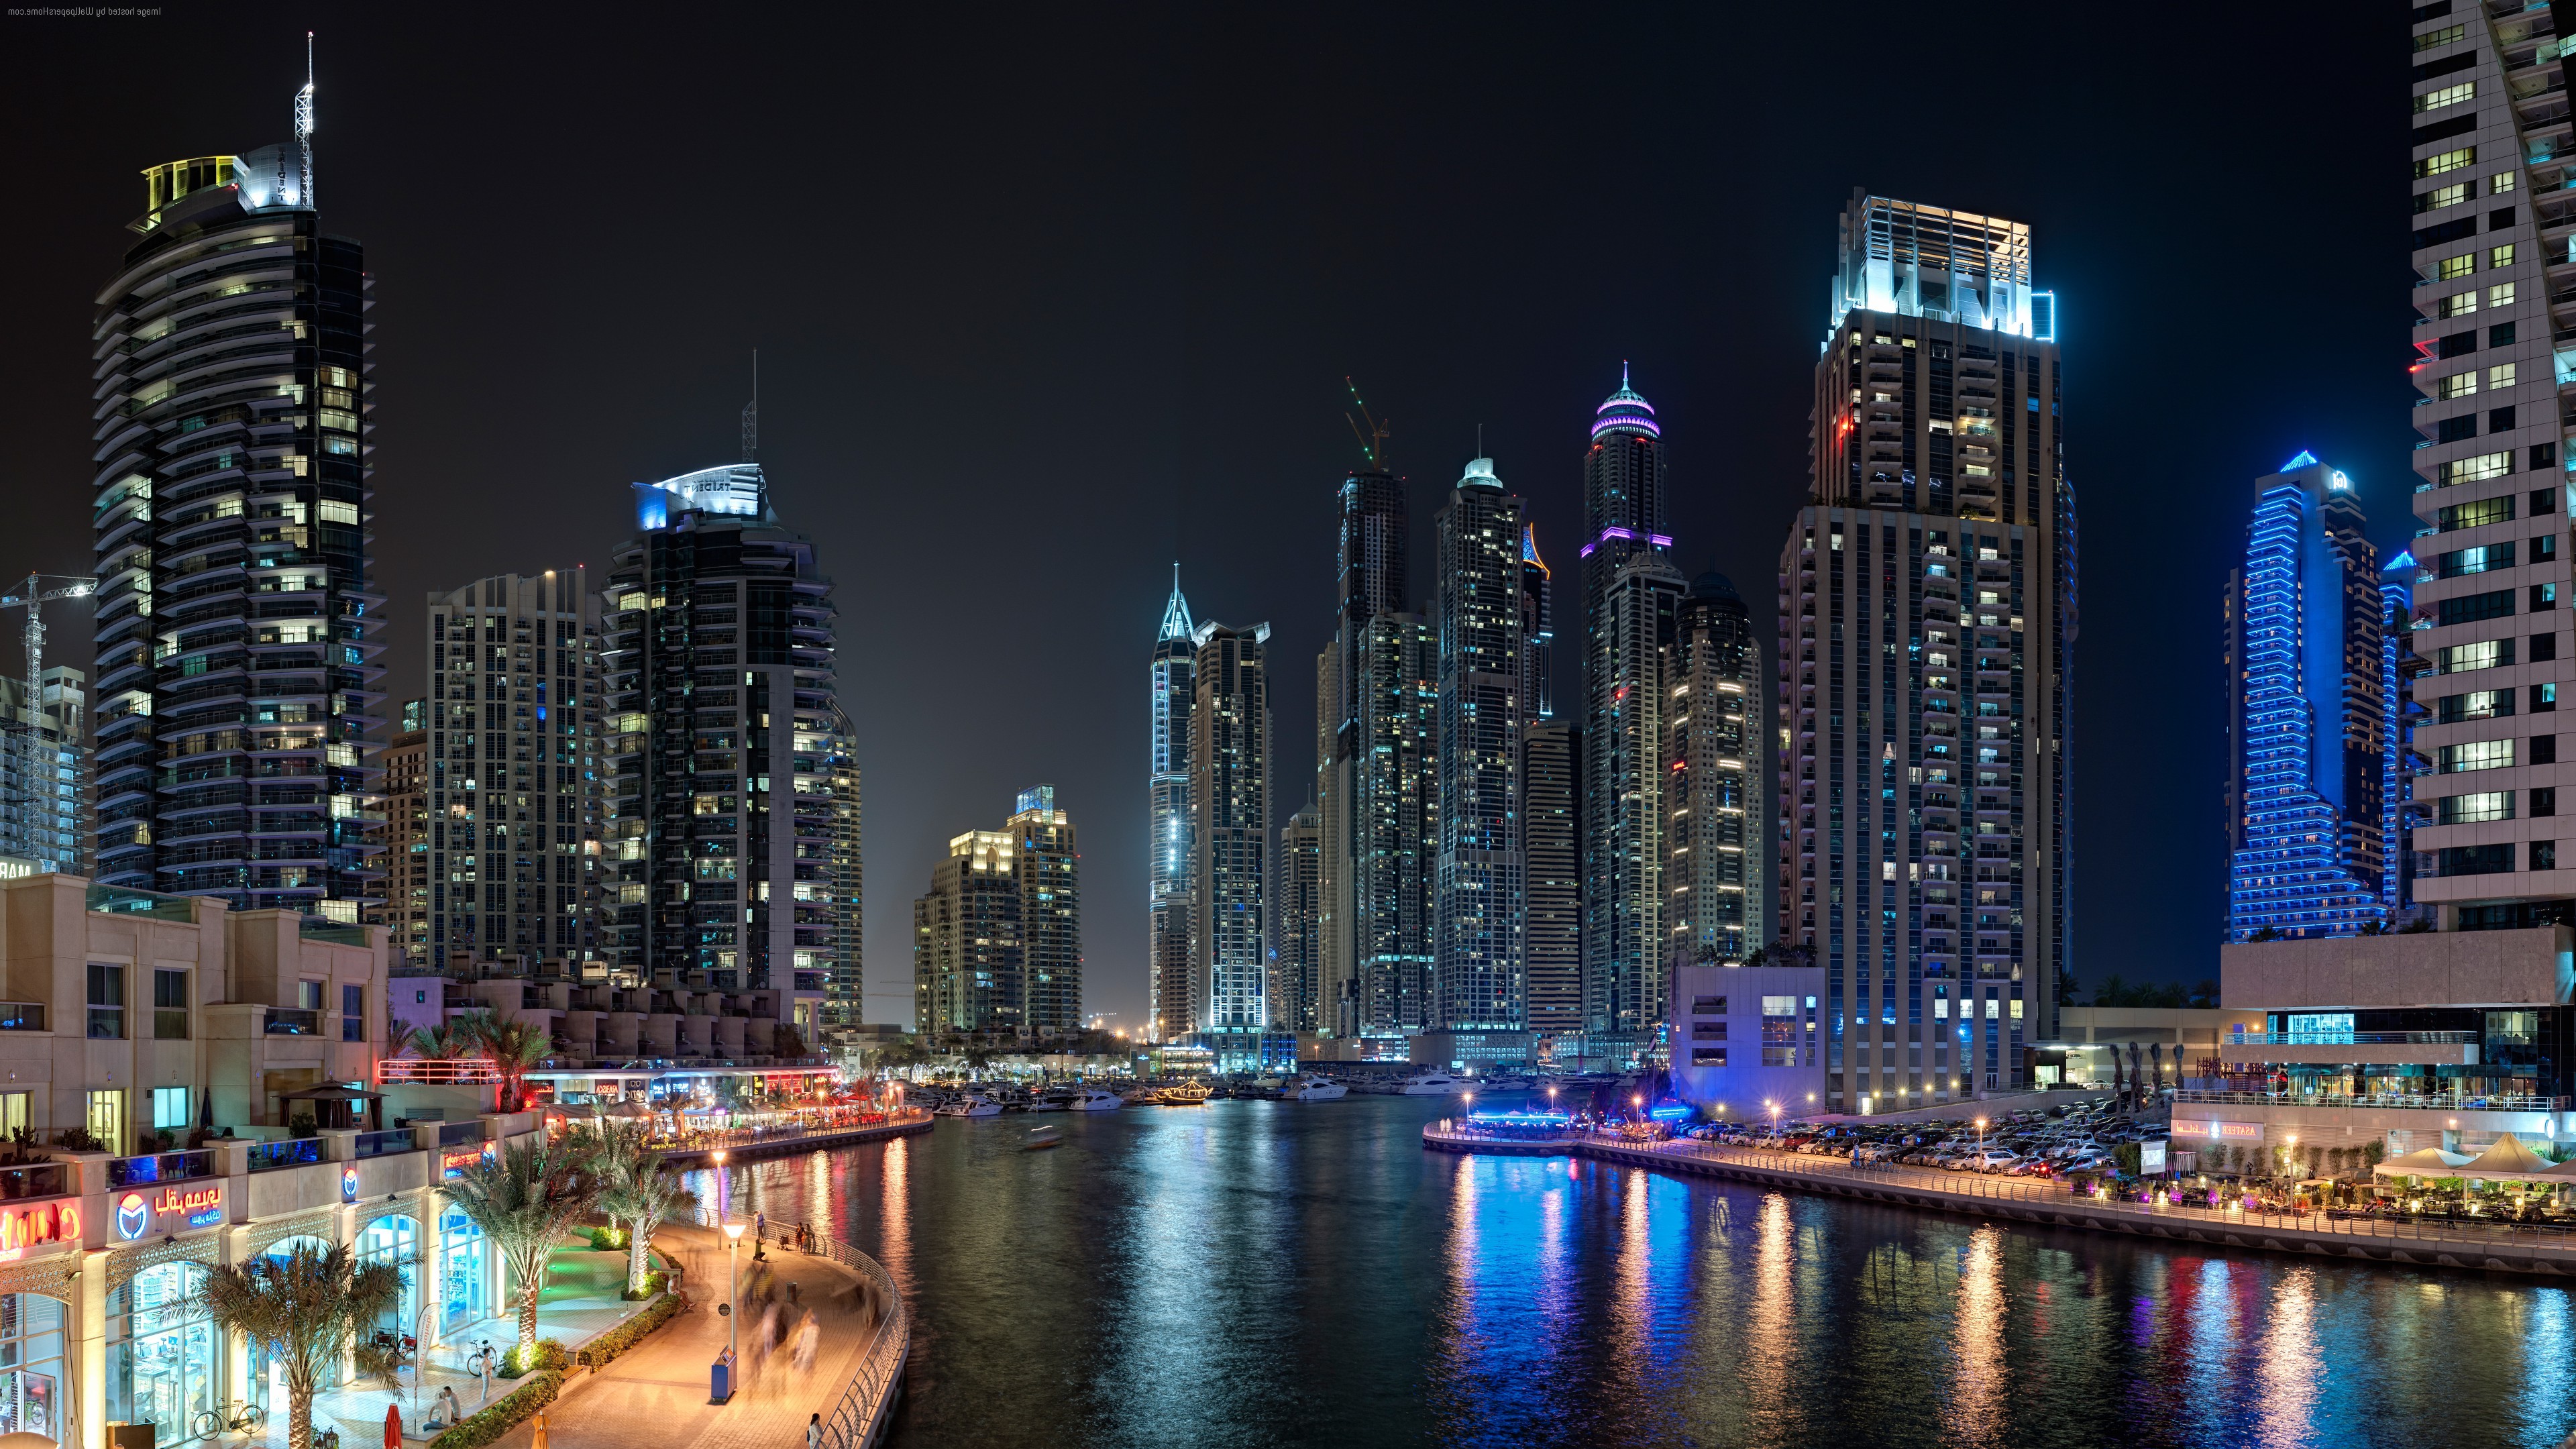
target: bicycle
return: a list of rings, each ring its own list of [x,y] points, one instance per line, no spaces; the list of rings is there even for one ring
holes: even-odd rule
[[[460,1367],[461,1372],[474,1376],[488,1386],[490,1379],[497,1374],[502,1362],[488,1340],[478,1340],[474,1349],[465,1354]]]
[[[268,1417],[268,1410],[264,1405],[248,1402],[236,1402],[223,1410],[211,1409],[199,1412],[194,1424],[196,1438],[212,1440],[229,1431],[255,1437],[263,1433]]]

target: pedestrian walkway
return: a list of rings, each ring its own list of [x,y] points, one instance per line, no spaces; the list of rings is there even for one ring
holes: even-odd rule
[[[482,1341],[503,1352],[516,1343],[517,1331],[514,1311],[470,1322],[429,1351],[416,1396],[408,1372],[399,1395],[369,1382],[317,1394],[312,1409],[315,1436],[338,1426],[345,1449],[380,1445],[386,1408],[399,1398],[407,1425],[424,1421],[441,1386],[453,1387],[467,1415],[516,1386],[516,1380],[479,1381],[462,1367],[468,1354]],[[568,1238],[549,1263],[548,1284],[539,1297],[538,1337],[557,1339],[570,1351],[640,1310],[644,1304],[622,1300],[628,1255],[623,1251],[591,1251],[586,1234],[578,1239]],[[263,1438],[237,1439],[228,1434],[219,1438],[224,1449],[265,1443],[271,1449],[285,1449],[288,1434],[286,1398],[281,1390],[268,1396],[271,1410]]]
[[[692,1308],[596,1373],[576,1373],[548,1414],[550,1449],[801,1449],[809,1415],[830,1410],[878,1328],[852,1273],[822,1258],[770,1246],[766,1254],[782,1301],[793,1284],[803,1307],[814,1311],[821,1336],[811,1368],[797,1368],[785,1347],[763,1355],[752,1342],[762,1314],[755,1308],[741,1326],[741,1379],[730,1405],[710,1405],[709,1367],[727,1344],[728,1319],[714,1311],[727,1297],[727,1254],[721,1235],[700,1227],[676,1223],[658,1230],[656,1247],[675,1254],[684,1265]],[[522,1423],[494,1442],[502,1449],[530,1449],[534,1428]],[[746,1240],[736,1258],[747,1284],[753,1265],[752,1248]]]

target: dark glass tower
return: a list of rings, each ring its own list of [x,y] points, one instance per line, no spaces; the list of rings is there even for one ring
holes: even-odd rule
[[[1524,873],[1520,761],[1528,669],[1523,628],[1525,505],[1496,478],[1490,458],[1469,463],[1437,517],[1439,680],[1437,727],[1437,850],[1434,860],[1434,974],[1429,1026],[1456,1032],[1516,1033],[1524,1026],[1526,1003],[1523,957]]]
[[[370,756],[382,698],[368,553],[368,280],[359,243],[323,233],[313,202],[311,152],[307,143],[170,162],[147,169],[147,211],[129,225],[141,235],[100,293],[94,331],[97,738],[96,878],[109,884],[223,897],[235,908],[283,908],[355,923],[380,902],[378,768]],[[298,105],[298,137],[309,143],[310,86]]]
[[[1194,1028],[1190,1013],[1192,891],[1194,848],[1191,831],[1190,758],[1194,694],[1192,670],[1196,649],[1189,610],[1178,583],[1176,563],[1172,590],[1149,665],[1151,739],[1149,743],[1149,967],[1152,997],[1150,1032],[1154,1040],[1169,1041]]]
[[[1588,539],[1582,549],[1586,611],[1585,698],[1582,806],[1584,974],[1588,1028],[1598,1039],[1585,1054],[1621,1062],[1650,1047],[1663,1015],[1666,940],[1664,888],[1665,756],[1674,616],[1686,583],[1668,561],[1665,449],[1650,404],[1630,387],[1623,368],[1622,386],[1597,409],[1584,469]]]
[[[1713,571],[1694,579],[1677,616],[1668,790],[1668,927],[1673,959],[1739,965],[1751,951],[1765,944],[1761,788],[1763,682],[1759,676],[1760,656],[1745,604],[1731,581]]]
[[[834,606],[810,540],[779,525],[759,465],[744,462],[636,486],[640,532],[618,551],[605,602],[607,698],[616,723],[614,804],[619,902],[613,939],[617,965],[660,989],[676,984],[758,994],[754,1026],[811,1020],[834,972],[841,940],[834,897],[855,835],[833,760],[840,753],[832,657]]]

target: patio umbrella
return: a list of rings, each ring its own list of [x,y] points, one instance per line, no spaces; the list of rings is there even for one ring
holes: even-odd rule
[[[631,1101],[621,1100],[608,1106],[602,1110],[602,1115],[623,1119],[638,1119],[651,1115],[648,1109]]]

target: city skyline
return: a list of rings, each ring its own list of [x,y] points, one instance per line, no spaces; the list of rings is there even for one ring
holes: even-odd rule
[[[1134,732],[1141,727],[1130,674],[1135,630],[1149,627],[1176,555],[1193,580],[1192,600],[1220,618],[1272,618],[1280,632],[1273,676],[1283,813],[1306,777],[1308,685],[1294,663],[1321,642],[1312,561],[1331,520],[1314,517],[1313,490],[1351,455],[1340,417],[1343,373],[1356,373],[1393,415],[1392,461],[1410,479],[1417,579],[1426,576],[1431,497],[1487,427],[1485,454],[1529,498],[1542,548],[1561,569],[1557,695],[1574,698],[1571,553],[1577,489],[1556,440],[1599,398],[1600,378],[1621,356],[1677,437],[1676,470],[1695,481],[1676,490],[1677,565],[1690,575],[1711,564],[1739,580],[1761,577],[1804,439],[1762,422],[1805,394],[1800,352],[1812,346],[1813,260],[1839,196],[1854,182],[2026,218],[2050,250],[2079,390],[2137,397],[2135,368],[2108,353],[2114,337],[2154,350],[2173,347],[2142,324],[2181,283],[2140,262],[2142,242],[2109,225],[2111,195],[2078,168],[1997,169],[1986,155],[1886,143],[1855,117],[1827,121],[1828,175],[1774,189],[1763,237],[1720,237],[1714,244],[1783,279],[1778,306],[1694,283],[1672,287],[1670,318],[1606,313],[1588,296],[1564,304],[1501,300],[1487,287],[1446,286],[1411,268],[1328,307],[1275,357],[1189,382],[1175,440],[1222,447],[1230,462],[1214,472],[1155,445],[1149,496],[1007,492],[991,540],[1038,562],[1036,584],[1080,601],[1086,624],[1048,664],[1074,716],[1101,718],[1100,736],[1003,749],[998,724],[967,716],[925,732],[895,710],[867,709],[861,764],[879,764],[869,832],[881,879],[913,880],[940,850],[949,800],[1050,777],[1085,820],[1096,893],[1113,902],[1141,894],[1143,813],[1116,803],[1132,796]],[[751,349],[762,347],[770,458],[777,458],[783,506],[830,554],[847,610],[891,625],[920,618],[937,587],[885,550],[944,526],[896,481],[937,475],[939,455],[906,439],[895,419],[934,414],[938,400],[979,379],[977,408],[1001,427],[991,464],[1030,462],[1029,444],[1101,436],[1079,381],[1059,400],[1036,399],[1022,371],[982,367],[988,343],[1003,334],[980,312],[942,311],[944,340],[893,372],[727,282],[740,317],[721,317],[690,299],[646,333],[601,311],[673,240],[635,227],[596,253],[602,286],[570,299],[560,340],[584,365],[560,383],[606,425],[574,436],[523,430],[476,380],[470,327],[489,315],[482,296],[498,260],[460,249],[452,231],[418,222],[436,187],[397,186],[379,177],[441,173],[433,155],[466,154],[495,119],[472,112],[444,117],[434,133],[406,120],[402,78],[358,70],[376,22],[319,37],[328,226],[366,243],[381,341],[398,321],[405,344],[378,359],[403,374],[379,401],[378,426],[399,425],[401,448],[381,441],[375,587],[408,601],[458,580],[570,563],[603,571],[615,538],[615,494],[632,478],[666,476],[728,454]],[[116,222],[138,210],[142,167],[287,134],[286,98],[303,75],[301,41],[169,27],[203,39],[222,81],[199,79],[143,97],[129,111],[99,106],[76,148],[50,154],[64,215],[98,219],[85,233],[12,239],[34,272],[94,286],[113,268]],[[2214,478],[2240,478],[2304,446],[2348,469],[2369,506],[2385,554],[2403,527],[2404,387],[2341,358],[2367,354],[2372,328],[2334,316],[2314,335],[2324,370],[2289,383],[2257,416],[2216,419]],[[2155,937],[2157,912],[2134,907],[2176,893],[2208,904],[2174,914],[2204,925],[2223,899],[2224,873],[2204,857],[2218,807],[2203,791],[2161,836],[2119,849],[2141,867],[2113,868],[2087,854],[2087,917],[2078,923],[2078,965],[2086,979],[2201,975],[2200,936]],[[30,445],[31,477],[57,480],[10,543],[6,574],[78,571],[87,527],[85,432],[53,421],[88,409],[79,366],[15,364],[6,406]],[[1140,1016],[1144,923],[1129,910],[1094,912],[1085,954],[1093,961],[1091,1011]],[[940,680],[929,630],[872,627],[844,641],[844,663],[867,679],[860,693],[896,701],[905,680]],[[525,194],[540,230],[567,226],[582,188],[550,184],[582,149],[580,127],[544,123],[573,99],[543,98],[534,117]],[[1682,276],[1663,227],[1560,255],[1559,274]],[[2072,439],[2092,523],[2142,505],[2149,471]],[[1669,158],[1706,146],[1705,126],[1641,94],[1603,127]],[[1436,132],[1415,108],[1381,123],[1469,162],[1480,177],[1527,131],[1485,141]],[[23,316],[36,345],[85,346],[88,298],[35,297]],[[1218,265],[1198,264],[1187,287],[1229,297],[1228,282],[1307,255],[1277,248]],[[509,496],[525,515],[510,536],[460,534],[444,517]],[[1471,374],[1441,356],[1466,322],[1486,329],[1505,364]],[[2133,729],[2108,704],[2079,703],[2077,728],[2089,755]],[[2101,773],[2079,782],[2079,837],[2086,816],[2123,814],[2119,778]],[[1667,184],[1653,205],[1676,223],[1721,201],[1705,186]],[[82,43],[65,30],[30,31],[35,58],[77,74]],[[398,624],[388,642],[389,681],[419,678],[420,630]],[[2180,566],[2214,590],[2231,549],[2184,543]],[[1471,276],[1538,258],[1561,231],[1511,241]],[[891,910],[870,924],[879,960],[901,962],[905,927]],[[755,157],[761,180],[745,190],[745,206],[794,195],[782,172]],[[889,297],[885,317],[900,337],[929,337],[913,304]],[[2107,588],[2148,577],[2145,560],[2092,560]],[[2260,130],[2291,124],[2286,105],[2264,100],[2232,125]],[[1353,306],[1385,309],[1412,286],[1380,334],[1347,326]],[[1491,191],[1506,206],[1526,207],[1562,186],[1509,183]],[[1049,445],[1053,465],[1089,470],[1111,450]],[[1329,291],[1347,274],[1339,260],[1292,290],[1301,300]],[[823,402],[828,393],[856,397],[866,424],[857,435]],[[901,1017],[900,982],[880,978],[870,1015]],[[2115,657],[2142,638],[2088,632],[2081,649]],[[2092,427],[2135,425],[2129,402],[2085,413]],[[1031,263],[1010,250],[978,256],[1025,280]],[[787,123],[793,99],[765,130],[775,145],[802,145]],[[1721,348],[1705,341],[1712,315],[1742,325]],[[2351,42],[2361,72],[2397,63]],[[2204,686],[2182,692],[2216,735]],[[988,184],[1025,188],[1025,169],[986,173]],[[886,781],[882,762],[919,761],[906,781]],[[1158,338],[1216,337],[1158,322]],[[90,102],[60,97],[66,116],[90,116]],[[1404,28],[1389,42],[1405,53],[1424,42]],[[1697,53],[1704,33],[1686,25],[1679,48]],[[57,642],[87,631],[53,615]],[[1059,305],[1035,337],[1059,336]],[[826,379],[855,365],[856,390]],[[2114,922],[2148,921],[2135,943]],[[82,668],[77,645],[49,657]],[[1501,46],[1491,35],[1464,36],[1472,47]]]

